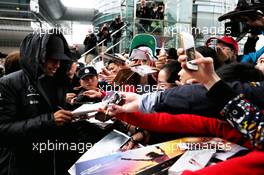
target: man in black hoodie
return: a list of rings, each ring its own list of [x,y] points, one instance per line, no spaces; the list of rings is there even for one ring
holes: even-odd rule
[[[22,70],[10,74],[0,79],[0,168],[0,174],[4,175],[8,174],[13,175],[42,175],[62,174],[62,172],[58,167],[57,152],[54,150],[44,151],[40,154],[39,147],[39,143],[55,142],[59,141],[67,136],[67,123],[71,122],[72,112],[61,109],[65,106],[65,94],[68,87],[68,80],[66,74],[67,69],[70,63],[71,59],[69,58],[70,54],[67,43],[62,34],[42,34],[34,33],[27,36],[23,41],[20,48],[21,58],[21,64]]]

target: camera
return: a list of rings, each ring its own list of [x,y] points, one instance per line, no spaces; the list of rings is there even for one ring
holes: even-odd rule
[[[254,35],[258,35],[261,34],[261,28],[252,27],[247,24],[247,23],[243,21],[238,21],[232,20],[230,21],[225,23],[225,34],[233,37],[238,37],[242,35],[240,34],[243,34],[250,33]]]

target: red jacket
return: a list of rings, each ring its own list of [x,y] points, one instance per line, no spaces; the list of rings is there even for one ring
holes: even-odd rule
[[[215,165],[209,166],[197,171],[184,171],[181,175],[241,175],[264,174],[264,152],[260,151],[254,150],[249,140],[243,137],[242,134],[226,122],[213,118],[208,118],[196,115],[186,114],[182,114],[174,115],[165,113],[161,113],[141,114],[143,113],[132,113],[118,114],[116,117],[119,119],[148,130],[163,133],[171,133],[188,134],[192,136],[206,136],[219,137],[227,140],[231,142],[237,143],[246,147],[253,150],[251,152],[244,156],[233,158],[223,162],[218,163]]]
[[[173,133],[186,134],[194,136],[203,136],[220,137],[232,142],[237,143],[246,147],[252,149],[250,142],[239,133],[236,129],[231,126],[226,122],[213,118],[209,118],[196,115],[188,114],[180,114],[156,113],[145,114],[138,112],[133,113],[129,113],[117,114],[116,118],[127,122],[133,125],[138,126],[147,130],[156,132],[161,133]]]

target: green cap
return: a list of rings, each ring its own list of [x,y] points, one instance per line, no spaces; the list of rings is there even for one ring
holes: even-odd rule
[[[145,46],[149,47],[152,51],[155,57],[156,55],[156,41],[155,37],[149,34],[137,34],[132,40],[130,47],[130,53],[131,55],[132,50],[141,46]]]

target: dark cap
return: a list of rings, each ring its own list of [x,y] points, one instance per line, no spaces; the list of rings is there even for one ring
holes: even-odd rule
[[[85,67],[80,69],[78,72],[78,78],[81,79],[85,78],[87,76],[97,76],[98,75],[96,69],[94,67],[88,66],[90,67]]]
[[[70,58],[65,54],[65,50],[63,40],[59,37],[55,35],[51,35],[48,41],[47,46],[47,52],[46,57],[59,60],[71,60],[71,58]]]
[[[248,14],[249,16],[256,15],[263,15],[264,5],[264,0],[238,0],[238,3],[234,11],[229,12],[219,17],[218,20],[221,21],[228,19],[233,19],[238,18],[238,20],[240,16],[243,15],[247,16]]]

